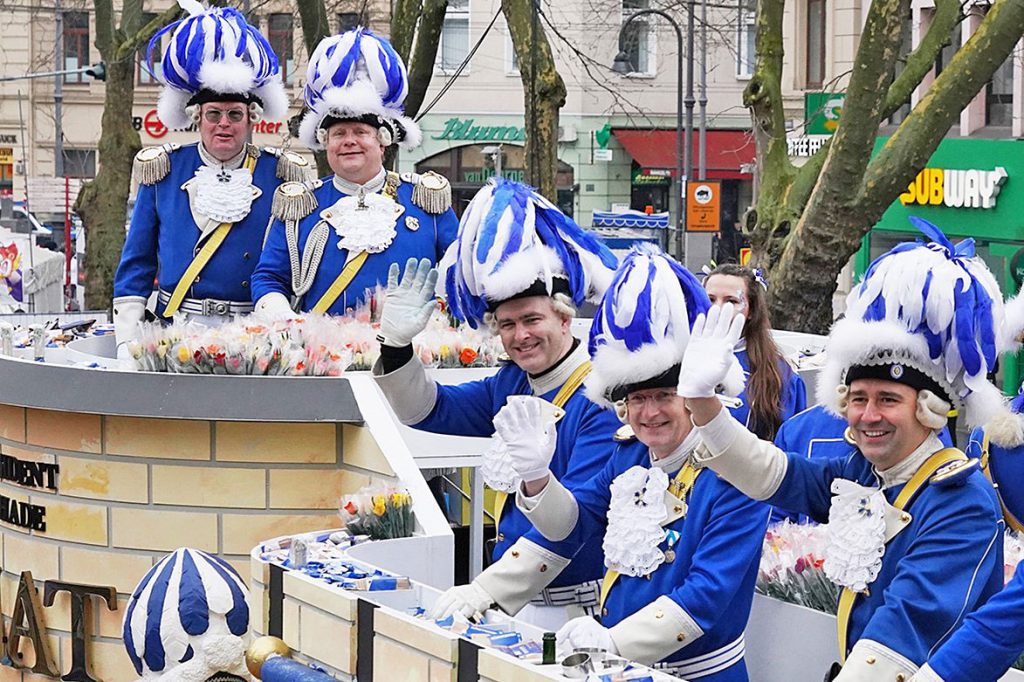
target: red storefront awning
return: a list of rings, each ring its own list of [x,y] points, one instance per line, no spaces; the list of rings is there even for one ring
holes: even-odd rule
[[[753,164],[755,157],[755,145],[750,131],[738,130],[706,130],[706,178],[711,179],[751,179],[753,175],[740,171],[744,164]],[[612,132],[633,159],[644,169],[675,171],[676,130],[616,129]],[[694,176],[697,176],[699,134],[693,130],[692,140]]]

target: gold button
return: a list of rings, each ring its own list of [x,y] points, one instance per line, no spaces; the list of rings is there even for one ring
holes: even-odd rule
[[[895,681],[898,682],[905,682],[905,675],[902,673],[898,673],[896,676]]]
[[[872,665],[876,662],[876,660],[875,656],[867,656],[865,660],[867,664]]]
[[[602,611],[602,616],[607,617],[608,615],[608,610],[607,608],[603,608]]]
[[[685,641],[686,637],[687,636],[683,633],[679,633],[676,638],[678,642],[682,642]]]
[[[660,610],[655,613],[655,617],[656,619],[660,619],[664,617],[664,612]]]
[[[912,519],[911,518],[909,514],[905,512],[902,512],[900,516],[900,521],[904,522],[904,523],[908,522]]]
[[[547,568],[547,565],[545,564],[541,564],[540,568],[540,572],[546,572]]]
[[[323,216],[325,219],[329,219],[333,216],[332,212],[328,211],[324,213]]]
[[[511,551],[512,558],[518,558],[519,556],[519,552],[515,550]]]
[[[677,505],[673,507],[673,512],[676,513],[681,513],[682,511],[682,507]]]

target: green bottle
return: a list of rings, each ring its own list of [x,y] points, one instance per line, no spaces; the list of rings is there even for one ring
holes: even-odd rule
[[[543,644],[542,653],[542,664],[556,664],[556,633],[552,632],[545,632],[542,639]]]

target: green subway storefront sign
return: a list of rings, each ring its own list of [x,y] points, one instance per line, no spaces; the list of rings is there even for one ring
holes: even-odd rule
[[[908,220],[912,215],[936,224],[954,243],[968,237],[976,240],[976,254],[984,260],[995,276],[1004,294],[1016,293],[1024,279],[1024,140],[947,139],[942,141],[926,165],[889,207],[869,233],[864,237],[854,263],[855,275],[859,280],[872,260],[902,241],[918,239],[922,236]],[[1015,394],[1024,374],[1019,357],[1005,356],[1003,364],[1003,389]],[[880,136],[873,152],[877,154],[888,139]]]
[[[438,134],[431,137],[435,140],[492,142],[525,142],[525,128],[505,125],[476,125],[473,118],[462,119],[457,117],[451,117],[445,123],[445,128]]]

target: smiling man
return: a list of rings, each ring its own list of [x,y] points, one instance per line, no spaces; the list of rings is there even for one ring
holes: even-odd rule
[[[163,86],[157,109],[162,123],[175,130],[198,126],[200,142],[188,145],[167,144],[142,150],[135,158],[132,181],[139,189],[114,284],[114,318],[119,357],[127,357],[127,342],[135,338],[158,279],[155,314],[166,320],[180,313],[209,324],[251,311],[250,279],[260,255],[275,189],[285,179],[304,179],[309,165],[300,157],[273,149],[261,149],[246,142],[255,123],[263,119],[281,120],[288,112],[288,100],[280,80],[278,60],[266,39],[233,8],[214,8],[204,11],[194,2],[197,12],[159,32],[150,42],[149,51],[159,50],[165,32],[173,31],[158,74]],[[203,49],[185,49],[195,43],[198,35]]]
[[[274,218],[259,266],[253,276],[252,294],[257,313],[286,318],[294,311],[342,314],[363,302],[367,292],[385,283],[390,265],[414,258],[436,263],[455,237],[458,222],[451,208],[451,193],[448,181],[436,173],[401,176],[383,167],[384,151],[394,143],[409,151],[419,145],[422,135],[416,123],[403,115],[403,104],[408,88],[405,66],[388,41],[360,28],[322,40],[309,62],[304,98],[309,108],[300,127],[300,140],[313,150],[323,150],[334,175],[312,184],[290,183],[280,186],[274,200]]]
[[[827,359],[819,384],[819,400],[847,421],[847,437],[857,448],[844,458],[806,459],[803,453],[786,453],[746,431],[713,397],[731,358],[744,321],[716,307],[696,324],[680,370],[679,394],[685,398],[704,445],[697,459],[749,496],[830,523],[824,572],[843,589],[839,604],[839,654],[845,664],[832,680],[875,682],[907,680],[971,613],[1002,587],[1002,520],[996,493],[974,461],[957,450],[943,447],[937,436],[954,406],[969,424],[980,424],[1005,411],[1000,393],[986,378],[996,360],[996,337],[1003,318],[1002,297],[991,273],[973,253],[973,240],[954,246],[938,229],[922,221],[914,221],[931,240],[929,244],[901,244],[874,262],[847,300],[847,317],[834,325],[826,346]]]
[[[602,469],[613,448],[611,436],[619,425],[615,413],[591,402],[580,388],[591,369],[586,346],[572,336],[570,326],[577,304],[598,301],[610,281],[616,262],[610,251],[541,196],[519,183],[493,179],[475,196],[461,222],[458,238],[444,258],[446,299],[454,315],[475,325],[485,323],[499,334],[510,361],[489,378],[457,385],[440,385],[429,378],[410,345],[434,307],[434,285],[438,274],[425,262],[409,261],[399,284],[397,265],[393,268],[381,318],[381,358],[372,372],[401,422],[419,429],[453,435],[486,437],[494,434],[502,413],[507,424],[483,458],[482,471],[486,483],[497,491],[497,538],[492,557],[496,561],[508,553],[525,558],[515,565],[525,582],[546,571],[543,556],[521,538],[532,525],[507,497],[516,490],[519,479],[509,461],[518,452],[544,452],[551,461],[550,471],[569,486],[588,480]],[[555,628],[571,617],[590,611],[597,605],[602,564],[600,538],[591,541],[521,615],[542,627]],[[442,597],[451,609],[470,614],[487,609],[492,599],[475,583],[452,588]],[[517,398],[531,395],[541,399],[514,413],[508,411]]]

